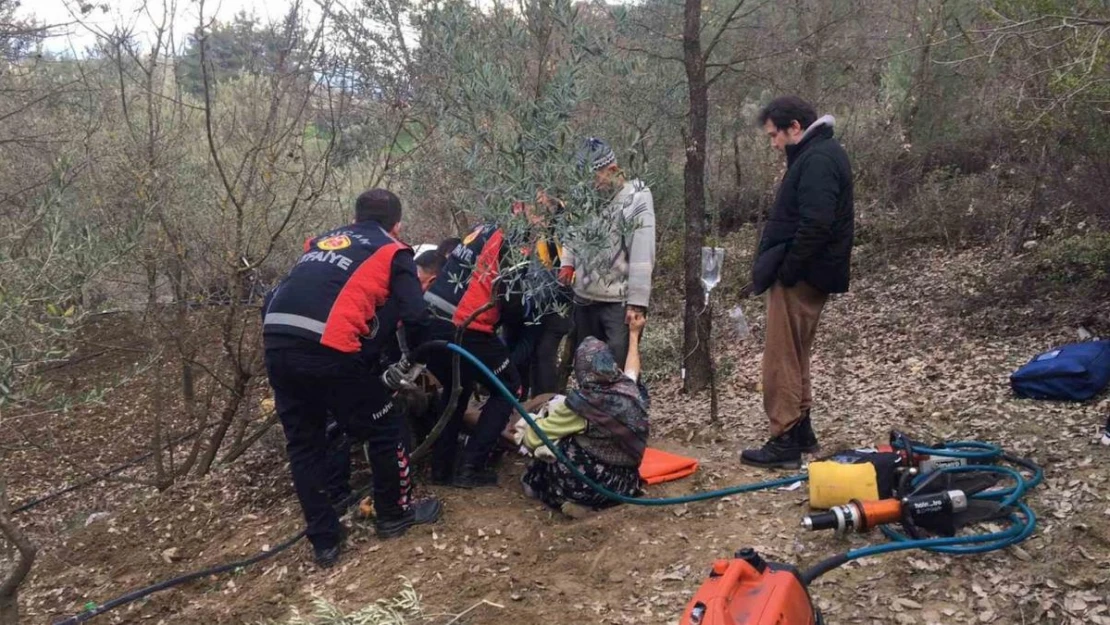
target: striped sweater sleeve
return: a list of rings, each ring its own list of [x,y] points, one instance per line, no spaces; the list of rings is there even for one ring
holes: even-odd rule
[[[629,241],[628,257],[627,305],[649,307],[652,283],[652,276],[656,254],[655,216],[652,195],[650,189],[644,188],[635,194],[634,200],[626,210],[626,218],[633,224],[634,228]]]

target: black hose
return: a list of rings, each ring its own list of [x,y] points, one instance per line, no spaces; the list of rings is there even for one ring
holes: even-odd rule
[[[427,362],[426,353],[434,349],[441,349],[445,350],[450,341],[443,340],[433,340],[422,343],[410,352],[409,359],[413,362]]]
[[[74,625],[85,622],[99,615],[125,605],[139,600],[154,593],[201,578],[226,572],[250,565],[271,557],[291,547],[306,536],[306,532],[303,530],[273,548],[246,559],[209,568],[170,579],[133,591],[86,611],[57,622],[53,625]]]
[[[801,573],[801,580],[804,586],[807,586],[819,577],[826,573],[847,563],[849,558],[847,553],[841,553],[821,561],[817,564]]]
[[[61,621],[57,621],[53,625],[73,625],[87,621],[99,615],[158,592],[205,577],[222,573],[251,565],[274,556],[290,548],[306,536],[306,530],[302,530],[273,548],[240,561],[215,566],[199,571],[186,574],[129,592],[119,597]],[[358,501],[370,493],[372,485],[356,491],[345,501]],[[341,514],[345,503],[334,506],[337,514]]]
[[[251,565],[274,556],[290,548],[306,536],[306,530],[302,530],[271,549],[242,560],[212,567],[159,582],[155,584],[129,592],[119,597],[61,621],[57,621],[53,625],[73,625],[87,621],[96,616],[141,599],[152,594],[211,575],[215,575]],[[357,501],[371,492],[371,485],[353,493],[348,501]],[[342,504],[336,507],[337,514],[341,512]]]
[[[99,615],[144,598],[150,595],[197,579],[230,571],[253,564],[273,556],[291,547],[305,537],[306,531],[302,530],[272,549],[243,560],[216,566],[163,581],[133,591],[61,621],[57,621],[54,625],[74,625],[85,622]],[[26,503],[14,512],[18,512],[29,508],[131,467],[152,456],[154,452],[149,452],[98,477]],[[411,358],[415,361],[423,360],[427,352],[433,349],[445,349],[449,341],[432,341],[421,345],[411,352]],[[201,432],[197,431],[186,435],[172,442],[174,444]],[[354,496],[361,497],[367,494],[370,489],[366,488]]]
[[[410,460],[414,463],[420,463],[431,453],[436,442],[454,415],[461,391],[457,383],[450,393],[448,401],[442,414],[420,444],[410,453]],[[455,378],[460,379],[459,364],[457,356],[453,364]]]
[[[302,530],[273,548],[240,561],[215,566],[199,571],[183,575],[132,591],[119,597],[61,621],[57,621],[52,625],[73,625],[87,621],[99,615],[158,592],[201,578],[222,573],[251,565],[274,556],[290,548],[306,536],[306,530]],[[355,491],[347,501],[358,501],[370,493],[373,485]],[[335,505],[337,514],[341,514],[346,503]]]

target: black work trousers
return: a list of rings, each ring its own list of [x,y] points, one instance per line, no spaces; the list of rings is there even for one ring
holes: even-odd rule
[[[528,398],[557,391],[559,384],[559,350],[561,342],[571,329],[571,318],[552,313],[543,317],[536,323],[523,325],[505,332],[505,338],[511,350],[511,360],[517,368],[523,389],[522,396]]]
[[[394,409],[391,395],[358,354],[346,354],[306,341],[303,346],[293,347],[286,343],[279,347],[265,349],[265,362],[277,409],[287,440],[287,452],[294,484],[305,517],[308,538],[317,549],[326,549],[336,544],[340,536],[339,521],[331,499],[349,490],[349,485],[328,483],[349,478],[349,465],[341,467],[342,458],[328,457],[327,419],[329,414],[354,443],[367,442],[373,474],[373,499],[378,516],[386,519],[400,517],[408,507],[411,494],[408,452],[402,438],[402,416]]]
[[[351,440],[334,419],[329,419],[326,429],[326,453],[324,473],[325,490],[331,502],[336,505],[347,503],[352,493],[350,484],[351,472]]]
[[[440,480],[453,474],[463,417],[472,394],[475,383],[480,383],[490,389],[490,397],[483,407],[478,423],[464,447],[460,464],[480,469],[485,467],[497,445],[500,434],[508,422],[513,408],[512,403],[499,392],[493,389],[487,378],[466,360],[460,357],[460,377],[461,391],[452,415],[433,447],[432,470]],[[510,392],[518,395],[520,391],[520,379],[515,366],[511,363],[507,347],[493,334],[475,331],[464,331],[460,345],[476,357],[497,376]],[[427,364],[428,368],[443,386],[439,414],[445,410],[455,381],[452,363],[454,353],[432,354]],[[453,323],[440,319],[434,319],[431,328],[432,339],[455,342],[456,328]]]
[[[571,329],[571,318],[552,313],[543,317],[540,324],[541,328],[530,362],[530,383],[528,396],[532,397],[549,393],[554,393],[558,390],[559,350],[561,342]]]
[[[592,336],[606,343],[612,352],[619,368],[623,369],[629,348],[629,328],[625,322],[626,306],[621,303],[591,302],[587,303],[575,302],[574,321],[577,345],[586,338]]]

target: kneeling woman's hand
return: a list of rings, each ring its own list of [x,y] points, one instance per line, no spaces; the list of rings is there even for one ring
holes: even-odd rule
[[[646,325],[646,311],[638,307],[629,306],[626,316],[626,322],[630,330],[630,334],[639,336]]]

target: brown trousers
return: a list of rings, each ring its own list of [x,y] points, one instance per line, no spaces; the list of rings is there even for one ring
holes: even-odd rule
[[[790,429],[812,405],[812,395],[810,373],[810,358],[820,316],[829,296],[802,281],[791,288],[777,283],[768,291],[766,305],[766,334],[762,365],[762,378],[764,409],[769,418],[772,436],[777,436]]]

